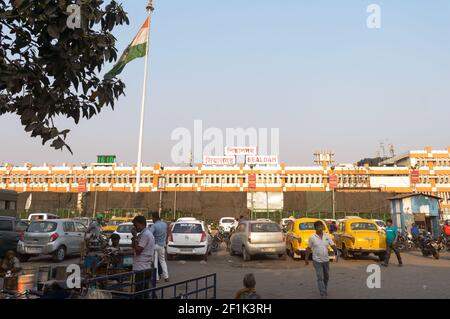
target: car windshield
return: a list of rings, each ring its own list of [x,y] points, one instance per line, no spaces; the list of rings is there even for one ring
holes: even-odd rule
[[[381,221],[377,221],[376,224],[381,227],[385,227],[385,223]]]
[[[55,231],[57,227],[57,223],[53,222],[32,222],[29,226],[27,230],[27,232],[32,233],[49,233]]]
[[[366,230],[375,231],[377,230],[377,226],[373,223],[358,222],[356,223],[352,223],[351,228],[353,230]]]
[[[82,224],[87,227],[88,225],[89,227],[89,219],[75,219],[76,221],[81,223]]]
[[[173,229],[173,233],[184,233],[182,234],[190,233],[199,234],[203,232],[202,226],[201,224],[193,223],[178,223],[180,224],[175,224]]]
[[[23,221],[17,221],[16,224],[16,231],[20,232],[25,231],[28,227],[28,223]]]
[[[0,230],[3,231],[12,231],[13,229],[13,224],[11,220],[0,220]]]
[[[301,231],[310,230],[315,230],[314,223],[316,222],[306,222],[308,223],[303,223],[299,224],[299,228]]]
[[[233,219],[226,219],[222,220],[222,223],[233,223],[236,221]]]
[[[31,221],[44,220],[44,215],[34,215],[30,217]]]
[[[118,233],[131,233],[131,229],[132,230],[134,226],[131,224],[129,225],[120,225],[117,230]]]
[[[274,223],[252,223],[251,226],[251,231],[254,232],[279,232],[281,231],[280,226]]]

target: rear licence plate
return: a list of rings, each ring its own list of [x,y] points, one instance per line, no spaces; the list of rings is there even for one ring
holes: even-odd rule
[[[183,252],[191,252],[194,250],[190,248],[181,248],[180,251]]]
[[[39,254],[43,251],[42,250],[41,248],[28,248],[26,249],[27,253],[32,254]]]
[[[261,251],[264,252],[270,253],[272,252],[276,252],[276,249],[274,248],[262,248]]]

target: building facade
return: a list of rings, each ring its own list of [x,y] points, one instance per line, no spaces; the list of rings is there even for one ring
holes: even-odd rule
[[[350,165],[332,167],[325,162],[320,166],[251,166],[241,165],[220,167],[199,165],[195,167],[164,167],[160,164],[142,167],[140,192],[158,192],[162,189],[166,192],[266,192],[270,192],[331,191],[330,183],[331,179],[338,181],[336,185],[337,191],[360,192],[369,191],[403,193],[418,192],[442,197],[441,205],[444,215],[450,215],[450,147],[445,151],[428,149],[409,152],[406,162],[403,157],[397,166],[395,162],[388,166],[375,167]],[[41,166],[26,165],[19,167],[8,164],[0,168],[0,189],[11,190],[19,192],[57,192],[68,193],[91,192],[136,192],[136,166],[109,165],[71,166],[66,165],[60,166],[45,165]],[[412,178],[413,173],[418,175],[416,179]]]

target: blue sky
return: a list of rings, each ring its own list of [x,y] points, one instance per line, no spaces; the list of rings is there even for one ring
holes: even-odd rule
[[[314,151],[322,149],[335,151],[337,162],[355,162],[361,158],[375,155],[381,139],[395,145],[397,153],[428,146],[441,149],[450,146],[450,133],[448,126],[450,115],[450,2],[446,0],[399,0],[395,1],[365,0],[328,1],[284,0],[234,0],[222,1],[200,0],[154,0],[155,10],[152,23],[148,97],[143,161],[147,164],[161,162],[170,165],[170,152],[175,143],[169,139],[174,128],[183,127],[193,130],[194,120],[202,120],[204,127],[233,128],[280,128],[280,155],[282,163],[311,165]],[[17,116],[0,116],[0,135],[7,137],[0,140],[1,161],[21,165],[26,162],[37,164],[94,162],[96,154],[116,154],[119,162],[136,163],[143,59],[131,63],[120,76],[127,85],[127,95],[118,101],[116,111],[106,110],[98,117],[77,126],[63,120],[57,121],[73,130],[68,140],[75,154],[55,151],[24,133]],[[120,52],[127,46],[145,19],[145,0],[122,0],[132,24],[117,29],[118,47]],[[367,6],[372,3],[379,4],[382,10],[382,28],[378,30],[366,28]]]

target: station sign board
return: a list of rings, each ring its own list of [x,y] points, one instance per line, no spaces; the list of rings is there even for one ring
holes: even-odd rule
[[[224,152],[226,156],[244,156],[253,155],[253,156],[257,155],[257,147],[228,147],[230,146],[226,147]]]
[[[203,160],[203,164],[209,166],[232,166],[236,164],[236,157],[234,156],[204,156]]]
[[[257,155],[255,156],[246,156],[246,164],[249,165],[277,165],[278,163],[278,156],[274,155],[268,155],[260,156],[262,155]]]

